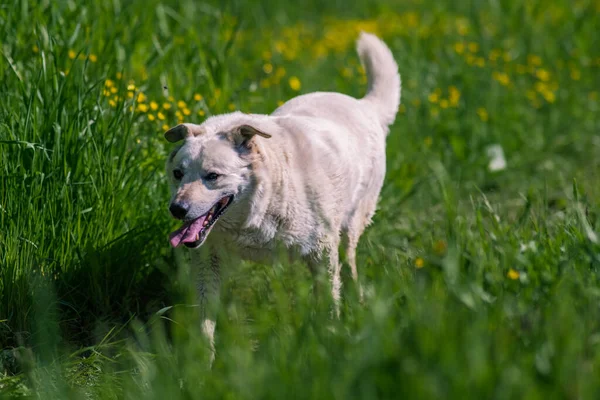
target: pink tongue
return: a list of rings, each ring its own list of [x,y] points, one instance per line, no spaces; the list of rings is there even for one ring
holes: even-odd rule
[[[203,224],[206,218],[206,215],[203,215],[198,218],[192,221],[185,224],[179,229],[170,234],[170,242],[173,247],[177,247],[182,243],[188,243],[196,241],[197,236],[203,228]]]

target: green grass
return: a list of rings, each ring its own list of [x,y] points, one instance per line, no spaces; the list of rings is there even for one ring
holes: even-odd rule
[[[600,52],[600,3],[594,0],[386,1],[279,3],[167,1],[115,2],[11,2],[0,4],[0,386],[0,397],[63,398],[354,398],[595,399],[600,389]],[[361,239],[357,261],[367,297],[361,306],[346,267],[342,318],[331,319],[328,295],[314,301],[307,267],[275,254],[273,265],[228,265],[217,327],[217,359],[211,371],[207,367],[208,349],[199,332],[188,270],[178,267],[166,237],[175,224],[167,214],[168,195],[162,166],[170,148],[161,134],[182,119],[193,122],[234,109],[265,114],[296,94],[326,89],[361,96],[367,88],[353,46],[360,28],[380,34],[394,51],[403,79],[402,105],[388,140],[388,171],[376,219]],[[501,145],[508,163],[503,171],[490,171],[488,148]],[[291,76],[301,83],[300,91],[292,89]]]

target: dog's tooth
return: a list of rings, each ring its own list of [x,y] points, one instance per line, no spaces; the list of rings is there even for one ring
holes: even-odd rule
[[[201,235],[197,234],[195,239],[196,241],[200,239],[200,236]]]

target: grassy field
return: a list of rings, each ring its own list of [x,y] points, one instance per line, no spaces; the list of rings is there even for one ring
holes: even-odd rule
[[[468,0],[410,0],[274,2],[114,1],[7,1],[0,4],[0,397],[130,399],[257,398],[597,399],[600,391],[600,31],[599,0]],[[228,265],[217,326],[217,358],[211,371],[207,367],[208,349],[199,332],[188,270],[178,267],[166,236],[177,224],[167,214],[168,195],[163,168],[169,149],[162,132],[181,121],[200,122],[211,115],[236,110],[266,114],[296,94],[328,89],[362,97],[367,82],[353,47],[360,30],[377,33],[388,43],[397,59],[403,80],[402,104],[388,140],[388,171],[377,215],[358,246],[359,274],[367,291],[363,305],[345,267],[342,317],[331,320],[329,296],[313,300],[308,268],[275,254],[272,265]]]

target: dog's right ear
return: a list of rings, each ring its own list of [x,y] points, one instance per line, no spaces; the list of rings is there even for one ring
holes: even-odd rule
[[[169,130],[164,134],[166,140],[172,143],[177,142],[184,139],[188,137],[200,135],[201,131],[200,126],[198,125],[187,123],[183,123],[185,124],[180,124]]]

